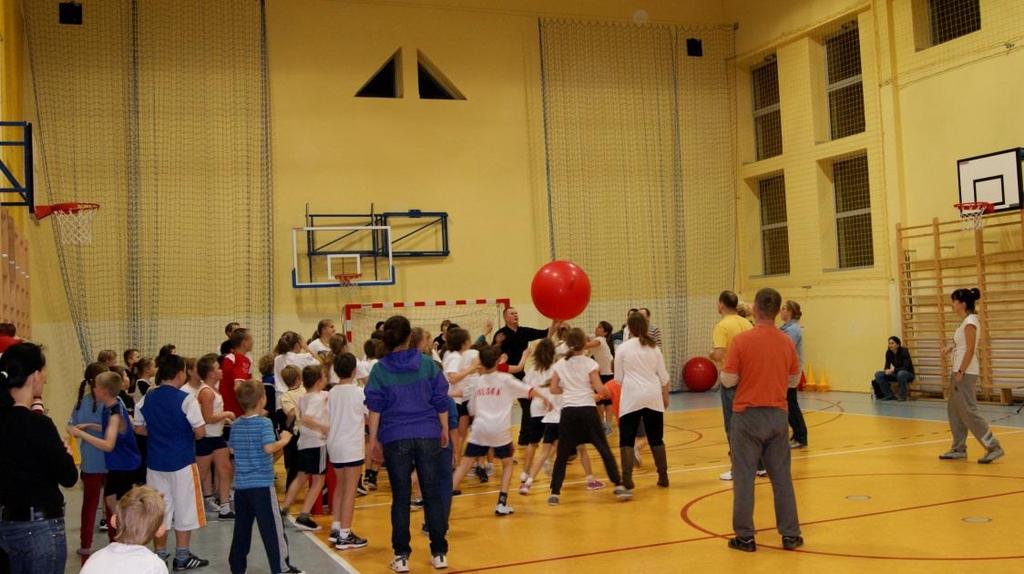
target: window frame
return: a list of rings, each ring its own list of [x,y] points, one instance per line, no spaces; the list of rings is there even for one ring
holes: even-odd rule
[[[831,177],[833,193],[836,267],[837,270],[848,270],[872,268],[875,266],[874,247],[874,225],[871,208],[870,170],[866,153],[861,153],[831,161]],[[839,205],[839,195],[835,170],[836,164],[863,158],[864,163],[865,179],[867,184],[865,192],[867,196],[867,207],[841,211]],[[868,215],[869,226],[868,235],[871,241],[869,252],[871,256],[871,264],[843,266],[842,236],[840,226],[841,220],[863,215]]]
[[[862,52],[860,48],[858,21],[855,19],[843,24],[851,27],[831,34],[822,39],[822,52],[824,60],[825,102],[827,110],[829,141],[834,141],[867,132],[864,104]],[[864,128],[860,131],[836,137],[833,130],[835,123],[832,111],[832,94],[858,84],[861,86],[861,122]],[[858,34],[857,49],[857,57],[860,62],[859,73],[854,76],[830,83],[829,52],[829,41],[842,35],[851,34]]]
[[[777,60],[773,54],[760,63],[750,68],[751,80],[751,95],[753,130],[755,149],[755,160],[760,161],[781,156],[783,152],[781,121],[781,94],[779,94],[778,65]],[[772,104],[759,108],[757,106],[757,92],[755,73],[759,70],[769,66],[775,66],[775,79],[777,100]],[[779,153],[772,155],[762,155],[763,142],[758,131],[758,120],[773,114],[779,114]]]

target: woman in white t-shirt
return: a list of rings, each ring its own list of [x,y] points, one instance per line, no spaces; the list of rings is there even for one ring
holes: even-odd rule
[[[281,336],[275,348],[276,356],[274,360],[274,375],[275,387],[279,395],[287,392],[288,388],[281,377],[281,371],[288,365],[295,366],[300,372],[307,366],[312,366],[322,365],[319,359],[308,348],[298,333],[291,331],[286,331]]]
[[[633,489],[632,469],[635,458],[634,449],[638,428],[642,420],[658,473],[658,486],[668,487],[667,462],[663,438],[664,432],[664,412],[669,402],[668,391],[669,377],[662,353],[649,333],[646,316],[638,312],[630,315],[627,322],[630,331],[639,335],[629,339],[618,348],[614,361],[614,374],[621,387],[619,406],[619,442],[624,486],[628,489]]]
[[[587,344],[587,348],[591,356],[599,365],[599,375],[602,383],[607,383],[613,379],[613,346],[612,337],[613,327],[608,321],[600,321],[595,330],[594,335]],[[603,398],[597,401],[598,414],[606,435],[612,434],[612,426],[611,399]]]
[[[977,460],[986,465],[1003,456],[1004,452],[999,442],[992,433],[986,420],[979,414],[976,399],[976,389],[980,373],[976,347],[981,338],[981,325],[976,314],[975,303],[982,296],[977,288],[955,290],[951,296],[953,311],[963,320],[954,333],[953,343],[943,350],[944,357],[952,354],[950,390],[947,409],[953,440],[951,449],[938,457],[943,460],[962,459],[967,458],[966,443],[968,429],[986,449],[986,454]]]
[[[559,505],[560,491],[565,475],[565,469],[569,458],[580,444],[590,443],[594,445],[601,457],[610,481],[615,485],[614,494],[622,500],[631,497],[631,492],[622,485],[618,467],[597,414],[595,393],[605,396],[607,392],[598,374],[598,364],[592,359],[583,355],[587,337],[581,329],[573,328],[567,334],[565,340],[569,353],[554,365],[550,383],[552,394],[562,395],[563,403],[559,425],[559,437],[556,458],[552,474],[551,491],[548,501],[549,505]]]
[[[308,343],[308,350],[312,353],[316,355],[324,356],[330,352],[330,343],[331,339],[336,333],[336,328],[333,320],[329,319],[323,319],[318,322],[316,330],[313,334],[312,338]]]

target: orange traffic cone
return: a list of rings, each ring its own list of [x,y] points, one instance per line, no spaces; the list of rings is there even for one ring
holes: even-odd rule
[[[810,392],[817,391],[817,383],[814,376],[813,368],[808,364],[806,381],[804,386],[804,390]]]
[[[830,387],[826,377],[825,373],[822,373],[817,388],[818,392],[826,392],[830,390]]]

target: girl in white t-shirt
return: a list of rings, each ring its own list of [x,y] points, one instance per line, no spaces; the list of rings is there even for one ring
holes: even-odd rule
[[[227,442],[224,438],[224,426],[235,420],[234,412],[224,410],[223,399],[218,390],[222,376],[217,354],[208,354],[197,360],[196,371],[200,383],[196,391],[196,397],[206,425],[206,433],[204,437],[196,441],[196,457],[201,479],[207,510],[218,512],[219,518],[225,519],[234,518],[230,505],[230,491],[233,475],[233,469]],[[214,483],[216,483],[217,496],[215,501]],[[212,469],[217,470],[214,478]]]
[[[634,448],[639,426],[643,423],[658,473],[658,486],[668,487],[667,462],[663,438],[664,430],[664,411],[669,402],[668,389],[669,376],[660,350],[649,333],[647,318],[640,312],[629,315],[627,324],[631,332],[641,334],[626,341],[618,348],[614,361],[614,376],[621,386],[619,405],[619,444],[622,464],[623,484],[628,490],[633,488],[632,469],[635,458]]]
[[[1004,452],[999,442],[992,433],[986,420],[979,414],[976,399],[976,388],[980,373],[976,347],[981,338],[981,325],[975,310],[975,302],[982,297],[978,288],[955,290],[951,295],[953,311],[963,320],[954,334],[953,343],[944,349],[943,356],[951,356],[951,390],[948,401],[948,414],[953,440],[951,449],[938,457],[943,460],[962,459],[967,458],[966,447],[968,429],[986,449],[986,454],[977,460],[986,465],[1003,456]]]
[[[285,501],[280,508],[285,514],[297,497],[308,476],[312,476],[313,480],[307,492],[300,514],[293,522],[297,529],[311,531],[318,531],[320,527],[309,517],[313,505],[324,484],[327,463],[326,440],[329,429],[328,404],[328,394],[323,390],[326,384],[322,366],[318,362],[317,366],[308,366],[303,369],[302,378],[306,394],[299,398],[297,406],[298,416],[296,425],[299,432],[296,461],[298,472],[288,488]]]
[[[449,396],[453,397],[456,403],[459,415],[458,430],[452,433],[452,439],[456,459],[455,464],[459,464],[464,448],[469,426],[469,414],[467,402],[465,398],[470,376],[477,374],[477,366],[471,361],[467,364],[464,356],[470,349],[470,336],[467,330],[459,328],[453,328],[448,331],[446,337],[447,351],[442,358],[442,369],[449,382]]]
[[[327,449],[336,479],[336,486],[332,500],[333,518],[329,540],[337,549],[344,550],[364,547],[368,542],[352,531],[355,500],[365,457],[365,427],[367,411],[363,389],[355,383],[357,360],[351,353],[342,353],[333,358],[332,371],[340,382],[330,390],[328,397],[329,430],[327,440]]]
[[[291,331],[286,331],[281,336],[275,349],[276,355],[274,362],[274,376],[275,384],[278,394],[283,394],[289,390],[281,377],[281,371],[288,365],[294,366],[301,371],[307,366],[316,365],[323,365],[317,357],[311,353],[298,333]]]
[[[308,349],[311,353],[324,357],[331,349],[330,343],[332,338],[336,333],[336,328],[333,320],[329,319],[323,319],[318,322],[316,330],[308,343]]]
[[[587,343],[586,347],[590,355],[599,364],[599,375],[602,383],[606,383],[613,379],[613,343],[612,339],[613,327],[608,321],[602,321],[596,326],[594,334]],[[610,435],[612,431],[611,399],[603,398],[597,401],[598,414],[606,435]]]
[[[622,500],[631,497],[631,492],[622,485],[618,467],[609,447],[602,425],[598,418],[594,393],[605,396],[607,392],[598,374],[598,363],[583,354],[587,339],[586,335],[580,328],[573,328],[568,332],[565,341],[569,349],[568,355],[554,365],[551,380],[551,394],[562,394],[563,404],[559,426],[559,438],[556,458],[552,475],[551,494],[547,502],[551,505],[559,504],[560,492],[565,476],[565,468],[571,454],[575,452],[579,444],[592,443],[600,454],[610,481],[615,485],[614,494]]]

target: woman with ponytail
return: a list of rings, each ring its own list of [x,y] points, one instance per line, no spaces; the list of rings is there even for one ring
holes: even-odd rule
[[[330,319],[323,319],[318,322],[316,330],[313,334],[312,338],[308,341],[308,351],[314,354],[322,357],[327,355],[331,349],[331,338],[336,335],[336,329],[334,321]]]
[[[988,464],[1003,456],[1004,452],[999,442],[992,433],[986,420],[979,414],[976,398],[976,390],[980,372],[976,346],[981,339],[981,325],[976,314],[976,301],[982,299],[978,288],[962,288],[954,291],[951,296],[953,310],[962,320],[955,332],[953,342],[943,350],[943,355],[951,358],[950,390],[947,409],[953,440],[951,449],[938,457],[943,460],[965,459],[968,429],[986,449],[986,454],[978,459],[978,463]]]
[[[77,553],[84,558],[90,556],[98,504],[102,499],[107,471],[103,452],[83,439],[79,439],[79,450],[81,457],[80,475],[84,489],[81,512],[80,547]],[[93,362],[86,367],[83,378],[79,385],[76,403],[68,421],[68,425],[77,427],[97,438],[102,438],[102,419],[104,407],[97,402],[95,393],[96,377],[110,369],[101,362]]]
[[[25,342],[10,346],[0,357],[0,451],[0,535],[0,546],[8,558],[11,571],[35,574],[59,574],[64,572],[67,551],[64,518],[64,499],[59,487],[71,488],[79,478],[72,456],[50,418],[30,411],[34,397],[41,396],[46,380],[46,360],[40,346]]]

